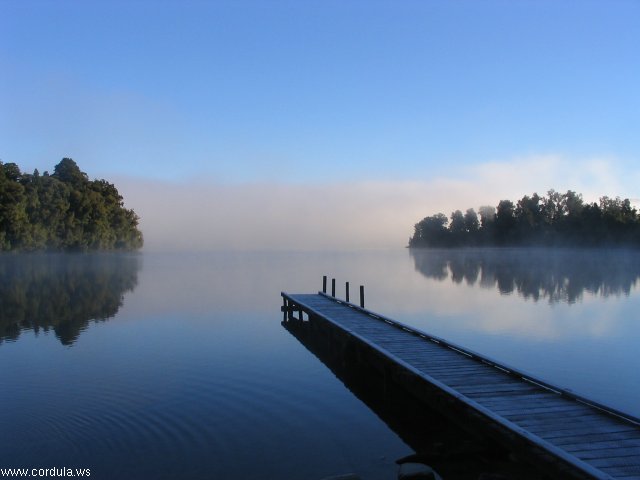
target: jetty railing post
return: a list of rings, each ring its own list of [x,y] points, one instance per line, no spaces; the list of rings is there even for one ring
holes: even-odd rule
[[[346,282],[345,286],[346,294],[345,298],[348,303],[349,301],[349,282]]]
[[[288,309],[287,300],[284,296],[283,299],[283,309],[282,307],[283,315],[283,321],[286,321],[287,319],[287,313]]]
[[[331,296],[334,297],[335,297],[335,278],[333,278],[332,281],[332,287]]]
[[[323,276],[323,285],[322,290],[326,295],[327,289],[327,275]]]
[[[363,308],[364,308],[364,286],[361,285],[360,288],[360,307]]]

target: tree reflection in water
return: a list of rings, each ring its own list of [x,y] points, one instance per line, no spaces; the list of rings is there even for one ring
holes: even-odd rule
[[[9,254],[0,256],[0,342],[17,340],[23,330],[32,330],[36,333],[52,330],[63,345],[72,345],[91,321],[103,321],[114,316],[122,305],[124,294],[135,289],[141,260],[137,254]]]
[[[550,303],[566,302],[570,304],[580,300],[585,292],[606,297],[613,295],[628,295],[635,286],[640,276],[640,252],[628,250],[585,249],[507,248],[480,248],[476,249],[409,249],[417,271],[426,277],[440,281],[449,279],[458,284],[478,285],[484,288],[497,288],[500,294],[507,295],[514,292],[526,299],[537,301],[545,299]]]

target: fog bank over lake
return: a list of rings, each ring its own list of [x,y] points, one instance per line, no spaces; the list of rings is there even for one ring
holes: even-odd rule
[[[140,226],[145,236],[145,249],[149,251],[190,250],[195,251],[228,250],[272,250],[363,249],[401,247],[406,245],[416,223],[426,216],[441,212],[448,216],[453,210],[497,204],[503,198],[517,198],[534,192],[545,193],[550,187],[560,191],[575,190],[583,194],[585,201],[596,201],[601,195],[629,197],[633,200],[637,195],[633,187],[638,176],[637,172],[620,173],[607,158],[569,159],[556,155],[538,155],[456,169],[447,177],[431,178],[427,170],[423,176],[410,179],[367,180],[376,176],[364,171],[362,177],[315,183],[271,180],[252,183],[226,183],[220,180],[203,178],[175,182],[144,180],[123,177],[116,180],[128,207],[134,208],[141,218]]]

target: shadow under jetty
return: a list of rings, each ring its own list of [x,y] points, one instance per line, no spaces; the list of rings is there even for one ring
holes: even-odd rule
[[[394,381],[390,375],[385,374],[385,365],[350,337],[328,323],[313,316],[303,320],[286,313],[281,325],[323,363],[357,398],[363,402],[414,451],[415,455],[395,460],[399,463],[412,462],[423,463],[430,466],[445,479],[542,479],[547,478],[533,466],[521,463],[508,451],[489,439],[459,427],[455,422],[433,409]]]
[[[0,342],[17,340],[23,330],[32,330],[36,333],[52,331],[63,345],[72,345],[91,322],[104,321],[116,315],[122,304],[125,293],[133,291],[137,284],[137,277],[141,264],[141,257],[136,254],[110,254],[12,254],[0,255]]]
[[[489,289],[496,289],[505,296],[514,292],[526,299],[545,300],[551,303],[573,303],[580,300],[585,293],[605,297],[612,296],[629,295],[640,278],[640,252],[633,250],[607,249],[525,248],[414,249],[409,250],[417,271],[428,278],[440,281],[450,280],[454,283],[474,285]]]

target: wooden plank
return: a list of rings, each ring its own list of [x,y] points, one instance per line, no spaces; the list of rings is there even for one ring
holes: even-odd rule
[[[625,448],[640,448],[640,440],[638,439],[612,440],[608,439],[591,439],[588,441],[578,442],[571,444],[566,444],[561,447],[569,453],[580,452],[590,450],[612,449]]]
[[[392,339],[396,341],[402,345],[415,347],[418,348],[422,348],[429,351],[434,355],[451,355],[460,356],[461,354],[449,348],[442,346],[419,337],[412,337],[412,341],[409,342],[405,341],[401,341],[396,338]],[[402,332],[403,335],[409,336],[408,332]],[[380,340],[385,341],[386,337]]]
[[[474,397],[474,400],[486,407],[491,408],[511,405],[515,405],[519,407],[550,406],[557,406],[567,404],[563,401],[558,401],[553,395],[543,391],[526,391],[524,392],[510,392],[506,395],[499,391],[493,395],[487,394],[478,397]]]
[[[371,335],[367,335],[367,339],[368,338],[373,341],[378,345],[386,349],[394,349],[395,351],[399,351],[404,352],[408,355],[419,353],[419,354],[423,354],[427,353],[434,356],[434,357],[438,355],[437,353],[422,348],[424,345],[412,345],[405,342],[396,340],[381,338],[377,338]]]
[[[640,461],[637,457],[629,456],[619,456],[617,455],[606,458],[590,459],[589,463],[597,467],[601,468],[623,466],[636,467],[640,467]]]
[[[426,342],[423,338],[403,330],[399,330],[381,322],[380,323],[374,324],[369,323],[369,327],[377,325],[374,331],[382,336],[381,341],[388,340],[404,344],[417,345],[432,347],[442,348],[442,347],[432,342]],[[365,317],[364,320],[371,322],[371,320]]]
[[[618,448],[608,448],[585,450],[573,452],[577,457],[586,460],[601,458],[623,457],[626,456],[640,458],[640,447],[620,447]]]
[[[483,365],[473,360],[460,354],[448,351],[437,351],[426,349],[417,348],[411,349],[405,348],[401,346],[395,346],[395,349],[403,354],[407,359],[422,360],[426,360],[444,365],[457,365],[461,366],[468,365]]]
[[[493,409],[501,409],[504,407],[516,406],[523,409],[532,409],[537,407],[572,406],[584,408],[583,405],[571,400],[566,400],[558,396],[546,393],[541,393],[518,396],[507,396],[503,397],[499,396],[495,398],[487,398],[482,401],[482,404]],[[590,411],[586,408],[585,412]]]
[[[441,355],[443,356],[448,355],[452,356],[468,358],[473,358],[469,356],[443,345],[424,339],[420,337],[414,336],[404,331],[403,334],[408,336],[410,335],[414,339],[411,343],[412,345],[414,340],[416,345],[420,345],[424,348],[428,349],[435,355]]]
[[[489,385],[496,385],[512,383],[518,383],[517,380],[504,376],[490,372],[474,374],[475,373],[461,373],[449,372],[451,373],[441,372],[442,373],[432,374],[433,377],[448,385],[453,386],[466,385],[482,383]],[[427,367],[424,372],[431,372]]]
[[[384,347],[391,346],[402,348],[404,347],[412,349],[421,347],[424,345],[420,344],[415,345],[400,338],[391,337],[384,332],[369,332],[368,336],[371,340],[375,340],[376,343]]]
[[[605,422],[601,417],[590,417],[586,420],[582,417],[578,417],[578,421],[565,421],[561,418],[550,419],[545,422],[538,421],[529,423],[523,422],[517,424],[536,434],[540,435],[546,432],[559,432],[571,430],[579,430],[605,432],[625,431],[627,430],[634,431],[634,427],[624,423],[618,424]]]
[[[443,374],[450,373],[465,373],[470,361],[466,359],[436,359],[426,356],[421,358],[416,356],[412,358],[408,358],[400,352],[393,352],[400,358],[406,362],[411,364],[419,368],[436,372],[437,371]],[[483,372],[490,373],[499,373],[497,372],[486,368]]]
[[[426,350],[416,350],[415,357],[415,361],[427,361],[432,363],[434,370],[453,371],[458,371],[471,370],[504,373],[499,370],[487,365],[469,358],[454,354],[446,355],[438,355]],[[410,360],[411,354],[402,356]]]
[[[512,382],[511,384],[501,385],[464,385],[457,388],[459,392],[471,398],[481,398],[485,395],[492,395],[495,393],[509,394],[511,391],[516,393],[538,391],[540,387],[534,387],[527,383],[523,382]]]
[[[411,359],[407,358],[400,352],[389,351],[397,355],[394,355],[415,367],[425,371],[429,371],[442,376],[456,374],[461,375],[474,373],[474,369],[469,369],[468,361],[460,360],[453,360],[449,361],[445,360],[438,360],[427,358],[417,358]],[[496,372],[489,370],[475,370],[476,374],[495,374]]]
[[[554,421],[570,421],[571,418],[576,417],[586,417],[593,414],[592,410],[586,411],[571,411],[563,412],[561,416],[560,416],[553,412],[549,413],[532,413],[530,412],[526,414],[519,413],[507,414],[503,414],[504,417],[515,423],[530,421],[539,421],[543,422],[547,419],[551,419]]]
[[[477,387],[477,390],[470,390],[461,386],[457,390],[464,394],[475,401],[481,403],[486,399],[494,398],[498,396],[503,397],[516,397],[529,394],[543,394],[547,393],[543,390],[529,387],[523,384],[518,384],[517,389],[509,386],[488,387],[484,390],[478,390],[482,387]]]
[[[601,467],[601,470],[614,478],[625,478],[622,476],[626,475],[632,478],[637,478],[640,474],[640,466],[615,466],[613,467]]]
[[[507,407],[491,408],[492,411],[501,416],[505,416],[515,414],[528,414],[551,413],[562,413],[563,416],[566,413],[577,413],[579,407],[568,403],[567,405],[557,406],[539,406],[527,408],[526,407],[520,408],[516,406]]]
[[[528,427],[527,430],[548,440],[570,436],[592,436],[597,435],[605,439],[609,434],[631,432],[635,432],[633,438],[640,438],[637,431],[625,426],[611,427],[608,428],[595,425],[587,425],[577,426],[573,428],[554,428],[548,425],[543,428]]]
[[[495,373],[490,370],[474,370],[460,360],[456,360],[448,362],[445,360],[435,360],[427,358],[418,358],[410,359],[406,358],[400,353],[396,355],[396,356],[407,363],[426,372],[431,372],[435,375],[445,376],[454,374],[457,376],[475,374],[482,375],[487,374],[489,375]]]
[[[407,338],[407,332],[392,328],[385,324],[377,322],[376,323],[372,323],[371,319],[365,317],[361,323],[362,325],[363,331],[371,332],[375,334],[384,334],[386,338],[393,339],[400,339]]]
[[[426,365],[422,367],[426,372],[428,371],[432,376],[444,379],[448,379],[454,381],[460,378],[471,378],[474,376],[489,380],[494,379],[499,382],[503,379],[511,381],[517,381],[518,383],[522,383],[519,379],[511,377],[507,375],[503,375],[491,369],[487,369],[482,367],[478,368],[468,367],[462,366],[458,368],[452,368],[448,369],[442,365]]]
[[[505,378],[493,379],[495,381],[490,381],[486,378],[480,378],[466,377],[460,380],[452,379],[446,383],[453,388],[465,386],[480,385],[490,386],[507,385],[518,385],[522,383],[516,379],[510,378],[512,377],[505,376]]]
[[[593,442],[610,441],[608,442],[626,441],[624,440],[636,441],[640,443],[640,435],[635,431],[633,432],[615,432],[603,434],[597,432],[593,433],[586,433],[579,435],[571,435],[561,436],[549,439],[549,441],[555,445],[562,446],[573,446]]]

